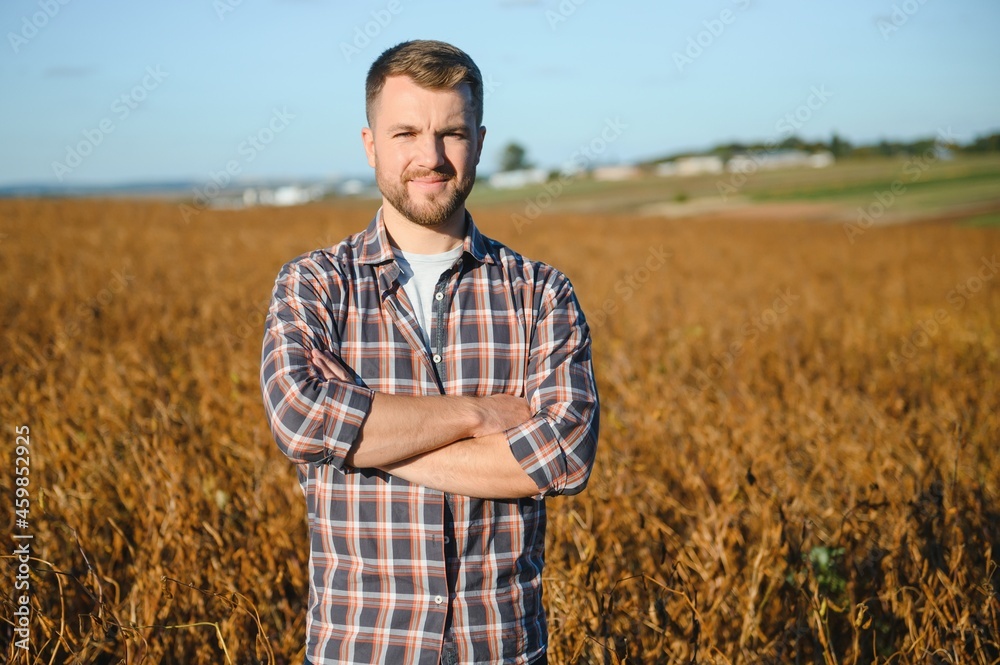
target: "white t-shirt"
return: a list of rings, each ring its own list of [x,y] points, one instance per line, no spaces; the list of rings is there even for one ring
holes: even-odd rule
[[[399,281],[414,310],[422,335],[429,352],[435,351],[431,348],[430,334],[433,321],[433,308],[438,282],[445,271],[452,267],[463,251],[464,246],[460,245],[453,249],[439,254],[417,254],[392,248],[401,272]]]

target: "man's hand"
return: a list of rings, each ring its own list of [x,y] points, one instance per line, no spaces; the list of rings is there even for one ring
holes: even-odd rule
[[[310,352],[310,359],[319,371],[325,380],[336,380],[353,382],[351,377],[339,360],[329,352],[313,348]]]
[[[479,424],[473,429],[472,436],[476,438],[503,432],[519,425],[530,419],[532,415],[529,405],[526,399],[505,394],[501,394],[480,398],[472,398],[479,417]]]

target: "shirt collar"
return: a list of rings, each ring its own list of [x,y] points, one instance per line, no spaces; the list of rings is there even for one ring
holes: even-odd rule
[[[393,261],[394,257],[382,216],[382,208],[380,208],[365,231],[362,240],[362,247],[359,257],[359,262],[363,264],[380,264]],[[496,263],[496,259],[491,252],[486,239],[475,224],[470,213],[466,210],[466,233],[463,243],[463,253],[469,255],[481,263]]]

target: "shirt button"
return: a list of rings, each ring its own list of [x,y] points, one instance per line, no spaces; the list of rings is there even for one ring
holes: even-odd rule
[[[434,354],[432,359],[434,363],[439,363],[443,360],[440,354]]]
[[[443,598],[440,594],[434,597],[434,602],[439,605],[443,603]]]
[[[444,542],[445,544],[449,544],[450,542],[450,537],[446,536],[444,536]]]
[[[443,300],[444,294],[441,292],[437,292],[434,297],[435,297],[435,300],[439,301]]]

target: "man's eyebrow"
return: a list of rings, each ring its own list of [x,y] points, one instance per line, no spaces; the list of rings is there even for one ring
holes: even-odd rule
[[[405,124],[401,123],[397,123],[387,128],[388,133],[407,132],[413,132],[417,131],[417,127],[413,125]]]
[[[388,127],[387,132],[393,134],[400,132],[417,132],[421,131],[418,126],[402,123],[398,123]],[[463,123],[457,123],[452,125],[448,125],[436,131],[437,134],[444,134],[461,132],[465,133],[469,132],[469,127]]]

